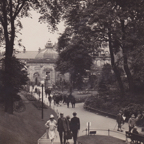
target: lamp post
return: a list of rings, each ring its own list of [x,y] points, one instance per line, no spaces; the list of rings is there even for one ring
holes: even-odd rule
[[[44,81],[41,81],[42,87],[42,120],[43,118],[43,93]]]

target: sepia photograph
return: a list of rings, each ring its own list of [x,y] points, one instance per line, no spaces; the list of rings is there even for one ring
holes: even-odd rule
[[[144,0],[0,0],[0,144],[144,144]]]

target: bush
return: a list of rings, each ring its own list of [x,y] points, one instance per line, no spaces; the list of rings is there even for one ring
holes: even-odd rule
[[[95,96],[91,96],[87,98],[85,102],[85,105],[88,106],[92,107],[93,108],[101,108],[104,102],[104,100]]]
[[[126,106],[123,110],[124,110],[124,115],[126,116],[126,120],[128,120],[130,118],[131,114],[134,114],[136,117],[138,115],[138,111],[142,112],[143,108],[140,104],[138,104],[130,103],[130,104]]]

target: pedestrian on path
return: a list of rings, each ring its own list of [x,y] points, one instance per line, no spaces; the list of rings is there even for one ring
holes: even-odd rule
[[[129,131],[130,133],[131,131],[135,126],[136,124],[136,119],[134,114],[132,114],[128,121]]]
[[[122,131],[120,132],[124,131],[121,129],[123,121],[122,112],[121,110],[120,110],[116,118],[116,119],[118,126],[118,127],[117,131]]]
[[[59,133],[60,141],[61,144],[67,144],[66,143],[66,136],[65,138],[67,131],[67,122],[66,118],[65,118],[63,113],[60,113],[60,118],[58,120],[58,125],[57,129]],[[63,142],[64,139],[64,143]]]
[[[69,94],[66,98],[67,108],[69,108],[70,98]]]
[[[66,137],[67,143],[65,144],[69,144],[68,140],[71,139],[72,139],[72,133],[70,127],[70,122],[71,124],[70,117],[71,116],[66,116],[67,124],[67,130]]]
[[[75,105],[76,101],[74,96],[72,96],[71,100],[72,108],[75,108]]]
[[[71,130],[73,134],[73,136],[74,144],[76,144],[78,132],[80,128],[80,120],[77,116],[77,114],[75,111],[73,114],[73,118],[71,120]]]
[[[50,118],[51,119],[47,121],[45,125],[47,128],[47,135],[51,141],[51,144],[53,144],[54,140],[56,136],[56,130],[57,124],[56,120],[55,120],[53,115],[51,113]]]

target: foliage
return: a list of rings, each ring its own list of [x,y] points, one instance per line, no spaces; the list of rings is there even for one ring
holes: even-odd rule
[[[143,108],[142,105],[133,103],[129,103],[126,107],[123,108],[124,113],[126,117],[126,120],[128,120],[131,116],[133,113],[136,117],[138,114],[139,111],[140,113],[144,110],[144,106]]]
[[[133,70],[131,65],[136,56],[130,54],[139,47],[142,47],[144,42],[142,34],[144,36],[143,21],[144,23],[143,16],[144,11],[143,8],[144,2],[140,0],[136,1],[132,1],[128,0],[129,1],[119,0],[107,0],[109,1],[101,0],[95,0],[91,1],[80,2],[76,1],[72,4],[70,9],[69,7],[64,15],[64,19],[66,20],[66,24],[72,29],[74,34],[79,34],[86,41],[88,40],[90,44],[92,44],[91,50],[94,52],[106,42],[109,47],[112,67],[119,85],[119,87],[124,95],[124,88],[122,79],[119,71],[119,67],[124,69],[126,76],[127,81],[129,88],[129,90],[133,91],[135,87],[134,88],[134,83],[133,79],[135,79],[133,73],[132,75]],[[118,57],[119,53],[122,56]],[[139,71],[142,73],[142,70]],[[68,7],[68,1],[67,4]]]
[[[1,0],[0,3],[0,36],[1,40],[0,43],[4,43],[5,53],[5,61],[4,66],[5,64],[4,70],[7,76],[5,81],[4,83],[4,87],[5,91],[4,91],[6,99],[7,99],[5,103],[5,112],[11,113],[12,115],[13,111],[13,100],[12,102],[13,97],[14,96],[9,94],[14,92],[12,91],[19,91],[19,86],[15,83],[20,83],[15,81],[14,86],[10,85],[13,83],[11,82],[14,78],[14,75],[10,75],[9,72],[9,68],[13,65],[11,60],[14,52],[15,47],[14,46],[15,39],[17,38],[17,33],[19,33],[22,28],[22,25],[20,19],[24,17],[31,17],[30,12],[32,9],[36,10],[41,14],[40,21],[44,21],[48,22],[55,30],[56,25],[59,21],[60,17],[60,13],[62,9],[58,0],[51,1],[51,0],[45,1],[47,0]],[[21,40],[18,40],[19,46],[21,46]],[[10,82],[8,80],[9,78]],[[8,91],[5,90],[8,89]],[[18,86],[17,88],[15,87]]]
[[[79,79],[82,79],[82,76],[86,75],[86,70],[89,70],[92,64],[92,57],[91,57],[87,48],[85,45],[85,42],[81,40],[82,39],[78,36],[74,36],[69,40],[71,41],[67,41],[68,45],[66,43],[65,47],[63,44],[62,46],[62,40],[63,42],[62,36],[59,40],[60,45],[64,48],[60,47],[59,52],[59,57],[56,63],[56,69],[62,73],[63,74],[69,72],[71,75],[71,79],[72,81],[78,83],[83,81]]]
[[[11,92],[11,93],[14,97],[17,96],[18,92],[23,89],[23,85],[26,85],[28,80],[27,73],[27,71],[24,63],[21,62],[14,57],[12,57],[11,60],[11,62],[9,66],[9,70],[8,73],[5,73],[5,71],[2,72],[2,84],[4,85],[5,83],[9,83],[11,89],[6,88],[5,92],[6,91]],[[5,59],[2,60],[5,61]]]
[[[115,114],[115,116],[118,112],[120,108],[120,106],[116,103],[115,103],[112,101],[108,101],[103,99],[103,98],[96,96],[90,96],[92,97],[88,97],[86,100],[84,105],[97,110],[103,111],[108,113]]]

